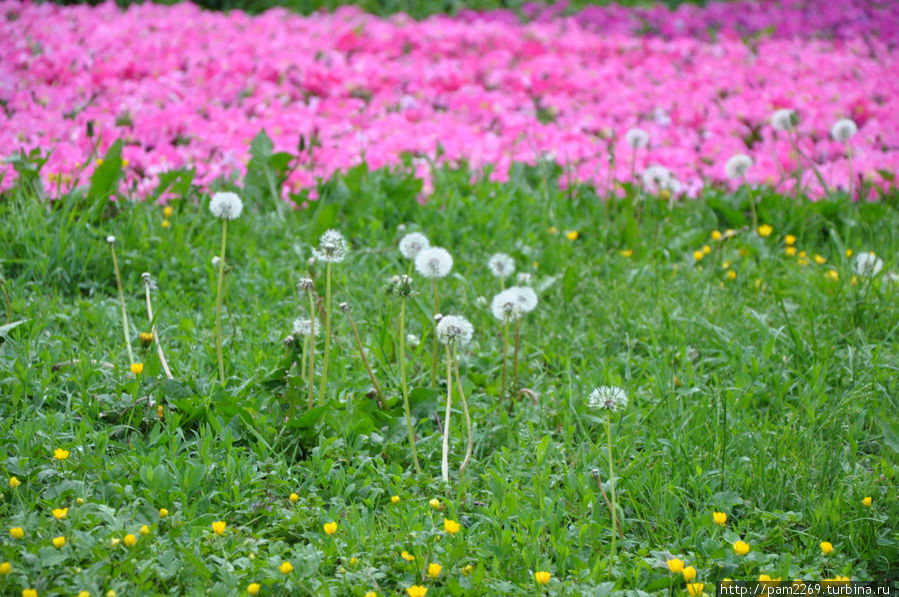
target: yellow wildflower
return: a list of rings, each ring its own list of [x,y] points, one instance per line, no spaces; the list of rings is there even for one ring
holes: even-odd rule
[[[559,229],[554,226],[550,226],[548,229],[548,233],[552,235],[557,235],[559,231],[557,230]]]
[[[291,493],[289,497],[290,502],[294,503],[298,502],[299,498],[298,494],[294,493]]]
[[[566,238],[570,241],[574,241],[578,239],[579,235],[578,231],[574,230],[573,230],[566,232]]]
[[[726,275],[727,279],[732,281],[736,279],[737,275],[736,271],[732,270],[729,270]]]
[[[116,547],[121,541],[118,537],[112,537],[110,541],[112,547]]]
[[[731,265],[731,261],[727,260],[726,260],[722,262],[722,268],[726,270],[727,269],[729,269]]]
[[[710,254],[711,250],[711,247],[708,245],[704,245],[702,248],[702,250],[703,254],[707,255]]]
[[[750,550],[749,544],[741,540],[733,543],[733,548],[738,555],[745,556]]]
[[[717,230],[713,230],[711,234],[711,238],[716,241],[720,241],[722,238],[722,233]]]
[[[0,564],[0,575],[4,576],[10,574],[10,573],[12,569],[11,564],[8,562],[3,562],[1,563]]]
[[[831,554],[834,550],[834,549],[831,543],[825,541],[820,543],[820,548],[823,554],[827,555]]]
[[[292,565],[289,561],[284,561],[279,567],[280,572],[285,575],[291,573],[294,569]]]
[[[534,573],[535,579],[538,584],[544,585],[549,583],[551,577],[551,573],[547,571],[538,571]]]
[[[16,539],[22,539],[24,536],[24,529],[20,527],[14,527],[10,528],[9,532],[12,537]]]
[[[685,581],[689,582],[695,579],[697,574],[696,569],[692,566],[687,566],[682,570],[682,574],[685,580]]]
[[[396,495],[392,495],[394,496],[391,496],[390,500],[392,504],[395,504],[399,503],[400,499],[400,497]]]
[[[21,485],[21,482],[15,476],[11,476],[9,480],[9,484],[10,488],[15,489]]]
[[[52,513],[55,518],[59,520],[67,518],[68,508],[58,508],[52,510]]]
[[[323,529],[325,533],[329,535],[333,535],[337,530],[337,523],[332,521],[323,525]]]
[[[447,533],[454,534],[460,530],[460,526],[457,522],[450,519],[444,518],[444,529]]]
[[[433,509],[439,509],[441,506],[440,500],[436,498],[432,498],[429,502],[430,507]]]
[[[141,363],[132,363],[130,368],[132,373],[135,375],[139,375],[142,373],[143,369],[143,364]]]
[[[164,418],[164,408],[162,405],[158,405],[156,411],[157,417],[162,418]]]
[[[170,221],[166,219],[165,219],[161,222],[161,226],[165,229],[168,229],[170,226]]]
[[[425,597],[427,593],[428,589],[425,587],[418,585],[412,585],[406,589],[407,594],[411,597]]]
[[[63,460],[67,459],[70,454],[68,450],[58,448],[54,450],[54,458],[58,460]]]
[[[139,530],[139,533],[143,536],[147,536],[149,533],[149,529],[148,525],[142,525]]]
[[[214,521],[211,526],[214,533],[220,535],[224,534],[226,527],[226,523],[223,521]]]
[[[137,542],[137,538],[132,534],[128,534],[124,537],[123,541],[124,543],[127,547],[133,547]]]
[[[633,253],[633,249],[624,249],[619,251],[619,252],[624,258],[628,258],[632,257]]]
[[[690,596],[694,597],[698,597],[703,594],[703,590],[704,584],[702,583],[691,583],[687,585],[687,589]]]
[[[164,217],[168,218],[168,217],[172,216],[173,212],[173,208],[171,206],[168,206],[164,207],[163,212]]]
[[[122,161],[122,165],[123,167],[127,167],[130,165],[130,161],[126,159],[123,159]]]
[[[675,558],[667,560],[667,564],[670,571],[675,574],[683,572],[684,568],[684,562],[680,559]]]
[[[839,275],[837,271],[833,269],[829,269],[831,270],[826,271],[824,275],[831,280],[835,281],[839,280]]]
[[[250,583],[247,587],[247,593],[251,595],[257,595],[261,589],[261,585],[258,583]]]
[[[429,577],[433,578],[437,578],[440,574],[442,570],[442,566],[438,563],[430,563],[428,567],[427,573]]]
[[[150,345],[153,341],[153,334],[146,332],[140,332],[139,335],[139,340],[141,344],[146,347]]]
[[[846,249],[845,254],[846,257],[848,258],[852,256],[853,254],[853,250],[851,249]]]
[[[57,549],[61,548],[66,544],[66,540],[64,536],[59,536],[52,539],[52,543]]]
[[[864,497],[862,501],[862,504],[867,507],[870,507],[872,504],[872,497]]]
[[[79,592],[77,597],[90,597],[90,593],[88,591],[84,590]]]
[[[470,575],[473,570],[473,565],[469,564],[464,567],[463,567],[462,571],[464,575]]]
[[[762,237],[768,237],[773,232],[773,228],[770,225],[764,224],[759,226],[757,230],[758,234]]]
[[[76,498],[76,504],[79,505],[83,505],[84,503],[84,499],[80,497]]]
[[[22,597],[38,597],[38,592],[34,589],[23,589],[22,592]]]
[[[98,166],[102,166],[103,162],[104,162],[102,158],[97,158],[96,161],[96,165]]]
[[[364,597],[377,597],[377,593],[374,591],[369,591],[365,593]]]
[[[717,512],[713,512],[713,517],[714,523],[720,526],[726,525],[727,517],[726,513]]]
[[[693,257],[696,262],[701,261],[704,256],[704,253],[700,250],[698,250],[693,252]]]
[[[790,234],[789,234],[785,236],[784,241],[786,245],[791,246],[795,244],[797,239],[794,235]]]
[[[824,264],[828,260],[819,254],[814,255],[814,260],[817,264],[821,265]]]
[[[161,518],[164,518],[168,516],[169,515],[169,511],[165,508],[160,508],[159,510],[159,514]]]
[[[410,562],[415,560],[415,556],[412,555],[408,552],[404,550],[400,554],[403,559]]]
[[[785,248],[785,254],[788,256],[794,256],[797,254],[797,250],[795,246],[789,246]]]
[[[116,597],[116,593],[114,590],[110,589],[106,594],[106,597]]]

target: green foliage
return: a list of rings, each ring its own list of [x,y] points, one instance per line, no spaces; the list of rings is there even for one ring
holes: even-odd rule
[[[723,578],[847,576],[884,579],[898,559],[897,516],[899,353],[895,299],[899,217],[895,195],[857,206],[842,199],[801,203],[760,188],[759,219],[775,228],[767,239],[741,227],[748,221],[748,197],[710,189],[704,198],[674,205],[646,196],[604,202],[587,187],[559,190],[555,171],[516,166],[507,185],[471,179],[469,171],[435,170],[435,194],[423,206],[410,167],[372,172],[363,165],[318,186],[318,200],[278,215],[273,199],[289,161],[260,136],[254,140],[252,173],[238,191],[248,199],[243,217],[230,223],[224,325],[227,389],[217,385],[212,333],[216,251],[220,228],[186,170],[161,177],[160,190],[175,194],[168,229],[157,204],[122,201],[115,145],[91,181],[49,206],[35,185],[41,154],[21,159],[22,181],[0,198],[0,250],[13,323],[0,329],[0,517],[5,525],[0,554],[13,568],[0,582],[4,595],[35,587],[40,594],[241,594],[254,581],[269,595],[400,595],[412,583],[427,585],[430,595],[535,594],[534,571],[551,571],[548,595],[608,595],[623,589],[662,594],[684,586],[663,560],[674,553],[698,569],[701,583]],[[409,270],[396,248],[401,226],[422,231],[456,258],[452,274],[440,283],[442,310],[467,316],[475,324],[475,341],[462,352],[461,374],[474,421],[474,458],[462,478],[456,473],[466,441],[458,409],[451,439],[452,488],[439,483],[439,421],[447,389],[430,386],[431,288],[418,277],[407,308],[407,330],[420,340],[408,348],[410,395],[424,477],[416,478],[411,467],[396,360],[399,301],[385,291],[389,277]],[[352,246],[346,262],[334,266],[334,300],[348,302],[386,399],[374,396],[345,316],[335,311],[331,380],[325,400],[306,411],[302,342],[285,343],[293,318],[307,315],[294,283],[309,274],[323,292],[323,265],[306,262],[320,233],[331,226],[343,231]],[[534,281],[541,303],[522,325],[522,394],[512,403],[499,403],[501,327],[477,300],[500,290],[485,263],[497,251],[508,252]],[[156,327],[176,379],[166,380],[153,347],[140,349],[145,371],[136,379],[127,369],[107,236],[114,233],[133,333],[148,330],[140,273],[151,272]],[[592,387],[620,384],[630,396],[629,407],[613,419],[618,498],[624,537],[617,562],[608,563],[611,523],[600,483],[607,482],[604,418],[585,405]],[[856,278],[846,251],[876,250],[886,265],[878,276]],[[785,235],[793,234],[806,258],[785,255]],[[729,545],[739,537],[753,548],[742,558]],[[444,516],[462,524],[456,535],[443,533]],[[429,561],[444,566],[438,579],[426,578]],[[713,510],[729,514],[724,529],[711,522]],[[831,541],[837,551],[825,559],[818,542]],[[735,233],[715,242],[710,233],[729,228]],[[54,520],[51,509],[68,507],[67,518]],[[57,447],[71,451],[66,461],[52,458]],[[228,523],[223,536],[211,531],[218,520]],[[8,527],[24,528],[24,539],[10,537]],[[339,523],[334,536],[322,531],[330,520]],[[278,570],[285,560],[295,568],[288,576]]]

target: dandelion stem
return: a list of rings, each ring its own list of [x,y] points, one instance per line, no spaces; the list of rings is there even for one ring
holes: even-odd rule
[[[309,356],[310,338],[310,334],[304,334],[303,345],[300,370],[302,375],[306,375],[308,371],[307,367],[307,363]],[[295,411],[295,405],[291,404],[291,411]],[[308,411],[308,404],[307,409]]]
[[[751,213],[752,221],[752,229],[757,231],[758,225],[758,221],[755,198],[753,193],[749,186],[748,181],[745,174],[743,176],[743,184],[746,189],[747,194],[749,201]]]
[[[222,218],[222,234],[221,249],[219,259],[219,268],[217,286],[216,311],[216,350],[220,382],[224,388],[225,382],[225,377],[222,348],[222,335],[221,320],[223,289],[225,263],[226,245],[227,219]]]
[[[148,319],[151,325],[151,330],[157,350],[161,365],[168,379],[174,379],[170,370],[161,345],[154,319],[151,300],[150,278],[147,274],[144,279],[145,283],[145,293],[147,309]]]
[[[849,180],[848,193],[851,201],[853,197],[853,176],[852,157],[852,153],[850,145],[848,141],[846,143],[846,150],[848,162],[849,174]]]
[[[612,533],[610,566],[615,559],[616,555],[616,535],[615,531],[618,527],[617,510],[617,502],[614,471],[614,463],[612,451],[612,441],[611,426],[610,422],[611,418],[611,411],[607,414],[606,425],[608,444],[609,477],[612,508],[612,520],[613,524]]]
[[[432,364],[431,385],[436,387],[436,378],[438,355],[438,341],[435,328],[433,335],[433,347]],[[435,277],[433,280],[434,302],[434,306],[433,315],[436,316],[439,312],[439,300],[437,280]],[[436,326],[437,321],[432,321],[432,324]]]
[[[314,296],[311,287],[308,291],[310,310],[310,339],[309,344],[310,348],[309,353],[308,384],[307,407],[307,411],[313,409],[314,395],[314,371],[315,349],[315,327],[316,313]]]
[[[324,317],[325,321],[325,340],[321,384],[319,399],[320,403],[324,401],[326,390],[328,367],[330,352],[331,328],[331,316],[330,312],[331,296],[331,262],[328,262],[326,268],[326,293]]]
[[[385,397],[365,354],[360,336],[348,305],[342,303],[342,307],[348,318],[356,340],[360,355],[372,381],[374,387],[382,403],[385,401]]]
[[[8,325],[11,321],[11,305],[10,300],[5,287],[5,280],[0,279],[0,290],[2,290],[5,302],[6,308],[6,322]]]
[[[632,155],[631,174],[630,178],[632,183],[636,182],[635,174],[636,168],[636,158],[637,148],[633,146]]]
[[[515,339],[513,359],[513,376],[512,395],[517,397],[519,388],[518,362],[520,339],[520,327],[521,319],[520,317],[516,319],[515,328]]]
[[[116,282],[119,295],[123,324],[123,328],[127,351],[129,359],[129,364],[135,363],[131,342],[124,296],[119,267],[118,266],[114,243],[110,243],[111,252],[113,261]]]
[[[472,424],[470,415],[461,380],[457,351],[454,344],[453,351],[453,357],[457,387],[459,392],[466,424],[467,439],[465,456],[459,470],[461,474],[465,469],[470,461],[473,447],[472,436]]]
[[[509,320],[508,316],[506,316],[504,321],[503,334],[502,366],[501,383],[501,389],[500,402],[505,401],[506,395],[507,363],[508,336]],[[511,401],[509,407],[511,412]]]
[[[448,464],[449,446],[450,424],[450,419],[452,403],[452,379],[451,356],[449,343],[446,344],[447,388],[447,396],[444,427],[443,430],[442,455],[441,468],[442,478],[444,482],[449,483],[449,468]]]
[[[400,341],[399,356],[401,387],[403,396],[408,435],[412,453],[413,462],[417,473],[421,475],[421,470],[417,455],[409,401],[406,381],[405,360],[405,311],[406,297],[401,298],[400,326],[399,343]]]

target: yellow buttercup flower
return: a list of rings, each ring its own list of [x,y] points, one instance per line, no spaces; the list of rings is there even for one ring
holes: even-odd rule
[[[283,574],[287,574],[291,573],[294,569],[292,565],[289,561],[284,561],[279,567],[280,572]]]
[[[407,594],[411,597],[425,597],[427,593],[428,589],[425,587],[418,585],[412,585],[406,589]]]
[[[21,485],[21,482],[14,476],[13,476],[9,478],[9,484],[10,488],[15,489]]]
[[[396,495],[392,495],[394,496],[391,496],[390,500],[392,504],[395,504],[399,503],[400,499],[400,497]]]
[[[440,500],[436,498],[432,498],[429,502],[430,507],[433,509],[439,509],[441,506]]]
[[[167,229],[168,228],[170,227],[170,223],[169,220],[163,220],[161,224],[163,228]]]
[[[696,569],[692,566],[687,566],[682,570],[682,574],[685,580],[685,581],[689,582],[695,579],[697,574]]]
[[[784,241],[786,245],[790,246],[795,244],[797,239],[794,235],[790,234],[789,234],[785,236]]]
[[[11,564],[8,562],[3,562],[1,563],[0,564],[0,575],[4,576],[10,574],[10,573],[12,569]]]
[[[247,587],[247,593],[251,595],[257,595],[261,589],[261,585],[258,583],[250,583]]]
[[[833,553],[834,549],[831,543],[824,541],[819,544],[821,550],[824,555],[828,555]]]
[[[710,254],[711,250],[711,247],[708,245],[704,245],[701,250],[706,255]]]
[[[130,165],[130,161],[126,159],[123,159],[122,161],[122,165],[123,167],[127,167]]]
[[[684,561],[680,559],[675,558],[667,560],[667,564],[670,571],[675,574],[680,573],[684,570]]]
[[[67,459],[70,453],[68,450],[58,448],[54,450],[54,458],[58,460],[63,460]]]
[[[23,589],[22,592],[22,597],[38,597],[38,592],[34,589]]]
[[[698,250],[693,252],[693,257],[696,262],[701,261],[705,254],[700,250]]]
[[[741,540],[733,543],[733,548],[738,555],[745,556],[750,550],[749,544]]]
[[[624,258],[628,258],[632,257],[633,253],[633,249],[624,249],[619,251],[619,252]]]
[[[464,567],[463,567],[462,571],[464,575],[470,575],[473,570],[473,565],[469,564]]]
[[[164,408],[162,405],[158,405],[156,411],[157,417],[162,418],[164,418]]]
[[[862,504],[867,507],[870,507],[872,504],[872,497],[864,497],[862,501]]]
[[[329,535],[333,535],[337,530],[337,523],[332,521],[323,525],[323,529],[325,533]]]
[[[211,526],[214,533],[220,535],[224,534],[226,527],[226,523],[223,521],[217,521],[213,522]]]
[[[442,570],[442,566],[438,563],[430,563],[428,567],[427,573],[429,577],[433,578],[437,578],[440,574]]]
[[[794,256],[797,254],[797,250],[795,246],[789,246],[785,248],[785,254],[788,256]]]
[[[124,537],[123,541],[124,543],[127,547],[133,547],[137,542],[137,538],[132,534],[128,534]]]
[[[824,264],[828,260],[819,254],[814,255],[814,260],[817,264],[821,265]]]
[[[762,237],[768,237],[773,232],[773,228],[770,225],[764,224],[759,226],[757,232]]]
[[[403,559],[410,562],[415,560],[415,556],[412,555],[408,552],[404,550],[400,554]]]
[[[114,590],[110,590],[106,592],[106,597],[116,597],[116,593]]]
[[[444,529],[447,533],[454,534],[460,531],[460,525],[456,522],[450,519],[444,518]]]
[[[704,584],[702,583],[691,583],[687,585],[688,593],[693,597],[698,597],[703,594],[703,590]]]
[[[112,547],[116,547],[121,541],[118,537],[112,537],[110,541]]]
[[[89,591],[83,590],[78,593],[78,597],[90,597],[90,595]]]
[[[845,254],[846,257],[848,258],[852,256],[853,254],[853,250],[851,249],[846,249]]]
[[[79,505],[83,505],[84,503],[84,499],[80,497],[76,498],[76,504]]]
[[[167,206],[163,209],[163,213],[164,217],[168,218],[168,217],[172,216],[173,212],[173,208],[171,206]]]
[[[146,536],[148,535],[150,531],[148,525],[142,525],[139,530],[139,532],[142,536]]]
[[[374,591],[369,591],[365,593],[364,597],[377,597],[377,593]]]
[[[716,241],[720,241],[722,238],[722,233],[717,230],[713,230],[711,234],[711,238]]]
[[[52,510],[52,513],[55,518],[59,520],[67,518],[68,508],[58,508]]]
[[[159,512],[160,517],[164,518],[168,516],[169,515],[169,511],[165,508],[161,508],[160,507]]]
[[[9,532],[12,537],[16,539],[22,539],[24,536],[24,529],[20,527],[14,527],[10,528]]]
[[[535,579],[538,584],[545,585],[549,583],[551,577],[551,573],[547,571],[538,571],[534,573]]]
[[[733,270],[729,270],[726,275],[727,279],[731,281],[735,280],[737,276],[737,272]]]
[[[573,230],[566,232],[566,238],[570,241],[574,241],[578,239],[579,235],[578,231],[574,230]]]
[[[855,275],[853,275],[850,280],[850,284],[854,286],[856,286],[858,283],[858,277]]]
[[[559,231],[557,230],[559,229],[554,226],[550,226],[548,229],[548,233],[552,235],[557,235]]]
[[[293,503],[294,503],[298,502],[299,498],[298,494],[294,493],[291,493],[289,497],[289,500]]]
[[[713,517],[714,523],[720,526],[726,525],[727,517],[726,513],[717,512],[713,512]]]
[[[64,536],[59,536],[52,539],[52,543],[57,549],[61,548],[66,545],[66,540]]]
[[[135,375],[139,375],[142,373],[143,369],[143,364],[141,363],[132,363],[130,368],[132,373]]]
[[[351,557],[349,561],[350,566],[354,566],[358,563],[358,559],[354,557]]]
[[[837,271],[838,270],[831,269],[827,271],[826,271],[824,275],[827,278],[834,281],[838,281],[839,279],[839,275]]]

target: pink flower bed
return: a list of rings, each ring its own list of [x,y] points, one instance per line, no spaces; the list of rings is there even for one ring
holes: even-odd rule
[[[105,148],[119,137],[125,142],[126,178],[143,195],[155,189],[160,171],[194,166],[200,186],[244,171],[251,139],[264,128],[278,150],[296,153],[299,137],[317,132],[321,144],[290,176],[283,194],[314,188],[316,181],[366,160],[371,168],[399,165],[404,151],[431,158],[453,165],[464,162],[477,171],[488,167],[493,180],[505,180],[513,161],[535,163],[539,156],[554,158],[577,181],[593,181],[604,191],[610,175],[622,181],[630,179],[632,152],[623,135],[634,126],[650,133],[649,146],[636,152],[636,173],[655,163],[670,169],[690,197],[709,184],[728,184],[723,165],[736,152],[752,156],[749,182],[776,183],[796,166],[788,139],[769,125],[773,110],[791,107],[799,116],[799,145],[830,186],[848,187],[849,169],[845,146],[829,138],[830,125],[843,116],[855,120],[860,130],[851,141],[856,179],[885,188],[899,167],[899,70],[896,28],[883,30],[883,22],[897,22],[896,4],[869,0],[841,3],[843,13],[822,7],[815,18],[801,19],[823,5],[813,0],[781,3],[763,0],[739,21],[741,3],[682,9],[673,16],[664,9],[590,9],[570,17],[544,10],[526,25],[502,12],[431,18],[419,23],[401,15],[383,20],[349,8],[303,18],[277,9],[258,16],[205,12],[188,3],[170,7],[147,4],[121,11],[111,4],[96,7],[0,2],[0,152],[5,155],[37,147],[53,151],[43,173],[53,189],[57,175],[71,175],[90,153],[87,123],[92,122]],[[737,35],[778,24],[781,15],[787,31],[745,42]],[[414,162],[429,191],[430,165],[423,157]],[[805,181],[812,194],[822,194],[817,178],[807,171]],[[15,177],[10,166],[3,166],[5,188]],[[708,24],[720,30],[715,41],[707,39]],[[787,178],[779,188],[789,190],[793,179]],[[617,158],[610,172],[610,146]]]

